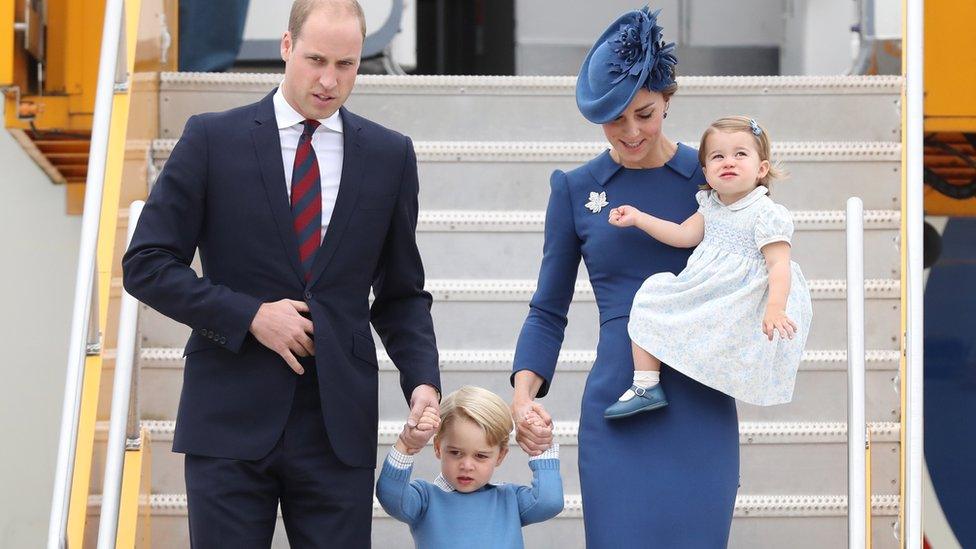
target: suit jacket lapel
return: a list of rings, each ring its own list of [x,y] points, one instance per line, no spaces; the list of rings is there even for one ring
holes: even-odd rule
[[[334,210],[321,246],[317,251],[313,264],[310,283],[314,284],[324,271],[335,252],[354,209],[360,192],[363,173],[364,154],[360,132],[362,128],[356,117],[342,107],[340,111],[343,123],[343,162],[338,193]]]
[[[293,226],[293,219],[285,181],[279,133],[272,100],[273,92],[257,103],[255,121],[256,125],[252,130],[252,138],[269,204],[283,245],[295,274],[304,286],[304,275],[300,260],[297,239]]]

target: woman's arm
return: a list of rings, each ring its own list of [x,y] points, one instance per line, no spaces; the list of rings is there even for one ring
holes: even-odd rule
[[[778,331],[781,337],[785,336],[791,339],[796,332],[797,326],[786,314],[786,306],[791,284],[790,243],[783,241],[778,241],[766,245],[761,248],[767,266],[769,284],[768,299],[762,327],[764,333],[772,342],[774,332]]]
[[[567,313],[574,294],[581,256],[581,242],[576,232],[568,181],[564,173],[558,170],[551,175],[550,194],[545,223],[545,238],[542,262],[536,291],[529,305],[529,312],[521,330],[515,352],[511,381],[515,389],[512,404],[513,418],[517,425],[516,440],[529,455],[537,455],[551,443],[551,435],[534,428],[525,419],[529,411],[534,411],[548,424],[552,420],[540,404],[532,402],[534,398],[545,396],[554,373],[568,320]]]
[[[654,217],[626,204],[611,210],[609,220],[612,225],[619,227],[635,226],[660,242],[677,248],[690,248],[698,245],[703,240],[704,224],[704,218],[698,211],[680,224]]]

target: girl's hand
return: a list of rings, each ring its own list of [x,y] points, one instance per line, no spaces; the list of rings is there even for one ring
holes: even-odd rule
[[[785,337],[792,340],[798,329],[797,325],[786,315],[785,311],[767,309],[762,324],[762,331],[767,336],[769,341],[773,341],[774,332],[778,332],[781,338]]]
[[[636,225],[639,219],[644,214],[638,209],[628,205],[623,205],[610,210],[609,219],[610,224],[619,227],[628,227]]]

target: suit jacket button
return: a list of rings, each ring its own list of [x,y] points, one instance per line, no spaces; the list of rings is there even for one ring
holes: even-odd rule
[[[311,292],[306,290],[304,293],[304,298],[307,300],[311,300],[312,298],[312,294]]]

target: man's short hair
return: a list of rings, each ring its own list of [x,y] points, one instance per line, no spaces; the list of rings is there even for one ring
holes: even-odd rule
[[[326,9],[333,13],[344,11],[349,14],[355,15],[359,21],[362,35],[365,39],[366,33],[366,27],[365,16],[361,6],[357,0],[295,0],[292,5],[289,18],[288,30],[292,37],[292,41],[297,40],[308,17],[317,9]]]
[[[440,406],[441,426],[435,438],[439,440],[450,426],[458,419],[466,419],[475,423],[484,430],[487,442],[490,446],[499,447],[507,446],[514,424],[510,409],[504,400],[496,394],[484,388],[472,386],[463,386],[444,398]]]

